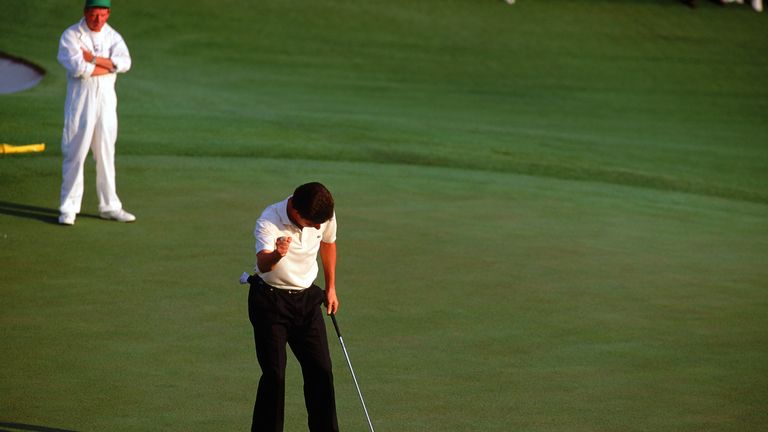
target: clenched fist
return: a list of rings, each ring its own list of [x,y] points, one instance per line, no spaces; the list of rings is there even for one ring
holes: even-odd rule
[[[290,237],[279,237],[276,241],[276,250],[281,257],[283,257],[287,254],[292,238]]]

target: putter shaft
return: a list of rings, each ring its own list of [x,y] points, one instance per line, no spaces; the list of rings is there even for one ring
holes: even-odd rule
[[[369,426],[371,432],[375,432],[359,385],[355,374],[344,342],[335,317],[335,314],[331,314],[331,318],[336,332],[338,336],[345,358],[352,376],[361,403]]]

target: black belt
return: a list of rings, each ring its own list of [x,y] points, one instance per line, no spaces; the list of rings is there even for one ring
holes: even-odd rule
[[[272,290],[276,290],[280,292],[285,292],[289,294],[294,295],[300,294],[305,292],[305,290],[303,289],[285,289],[273,287],[268,285],[271,291]]]
[[[248,278],[250,283],[252,278],[257,279],[256,283],[271,291],[275,291],[276,290],[280,292],[284,292],[290,294],[300,294],[306,291],[306,289],[287,289],[279,288],[272,286],[267,283],[259,276],[254,274]]]

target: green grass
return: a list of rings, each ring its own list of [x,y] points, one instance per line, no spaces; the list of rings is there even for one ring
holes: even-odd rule
[[[235,280],[253,264],[252,226],[262,207],[283,198],[301,181],[323,180],[338,197],[340,321],[377,431],[752,431],[768,422],[764,407],[768,391],[768,269],[768,127],[765,122],[768,33],[765,17],[740,6],[721,8],[704,3],[693,12],[672,1],[523,1],[511,8],[497,1],[170,1],[161,7],[145,0],[116,5],[110,22],[125,36],[134,59],[133,71],[119,78],[118,184],[121,198],[140,221],[127,225],[100,221],[96,216],[93,167],[89,161],[84,212],[72,229],[55,225],[60,172],[60,137],[65,78],[55,59],[58,35],[78,17],[78,8],[59,2],[4,1],[0,6],[0,50],[35,61],[49,71],[42,84],[29,91],[0,97],[0,142],[47,142],[45,155],[0,158],[0,395],[0,421],[84,431],[189,430],[242,430],[248,426],[258,375],[245,307],[247,293]],[[366,430],[365,420],[336,339],[331,337],[342,430]],[[286,432],[306,429],[298,366],[290,363]]]

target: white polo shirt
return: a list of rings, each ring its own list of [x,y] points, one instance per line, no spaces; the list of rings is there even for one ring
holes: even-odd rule
[[[321,242],[330,243],[336,243],[336,220],[335,215],[328,221],[322,224],[319,229],[309,227],[301,229],[288,219],[287,208],[288,198],[266,208],[257,221],[254,231],[254,235],[256,239],[256,253],[265,250],[275,250],[277,237],[292,237],[288,252],[275,266],[272,271],[263,273],[255,265],[255,272],[268,284],[278,288],[287,289],[306,289],[313,284],[318,273],[317,256]]]

